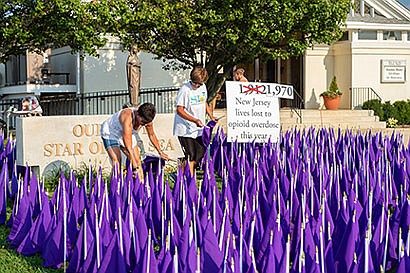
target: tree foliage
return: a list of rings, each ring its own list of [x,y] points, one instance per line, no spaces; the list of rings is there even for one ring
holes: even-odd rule
[[[206,67],[210,75],[207,85],[211,99],[215,96],[234,66],[258,58],[262,61],[279,58],[284,59],[302,54],[308,48],[317,43],[331,43],[341,36],[340,26],[344,23],[351,4],[351,0],[222,0],[102,0],[89,2],[78,0],[2,0],[0,4],[0,60],[4,61],[9,56],[23,53],[27,50],[36,51],[52,47],[70,46],[74,52],[81,51],[95,55],[97,49],[105,44],[104,34],[109,33],[122,41],[125,47],[135,44],[142,50],[155,54],[160,59],[169,60],[168,69],[189,68],[199,64]]]
[[[82,52],[96,55],[96,50],[107,42],[103,34],[105,34],[105,26],[98,14],[107,10],[105,6],[90,2],[83,2],[79,0],[3,0],[0,3],[0,61],[6,61],[10,56],[15,55],[24,54],[27,50],[33,52],[41,52],[48,48],[52,47],[56,48],[66,46],[70,46],[73,52]]]
[[[121,17],[121,28],[126,31],[114,33],[126,44],[136,43],[140,48],[155,54],[162,59],[179,61],[180,63],[173,62],[171,66],[177,68],[182,66],[191,67],[200,64],[206,67],[210,75],[207,85],[210,94],[209,99],[213,98],[236,64],[252,61],[256,57],[262,61],[279,58],[284,59],[302,54],[308,48],[317,43],[323,43],[330,44],[341,36],[341,27],[344,23],[351,4],[350,0],[248,0],[169,0],[133,1],[121,0],[125,6],[129,7],[129,12],[124,12]],[[198,55],[202,57],[198,62]],[[218,77],[218,72],[223,77]]]

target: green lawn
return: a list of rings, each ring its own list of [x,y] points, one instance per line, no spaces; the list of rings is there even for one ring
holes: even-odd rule
[[[0,272],[17,273],[21,273],[54,272],[63,272],[62,268],[59,270],[48,268],[42,267],[43,260],[39,254],[31,256],[27,256],[21,255],[17,253],[16,249],[10,249],[9,246],[10,245],[6,240],[8,235],[10,231],[10,228],[6,228],[6,225],[1,225],[0,228]]]
[[[5,223],[4,225],[0,225],[0,272],[15,273],[24,273],[51,272],[64,272],[63,268],[58,270],[56,269],[46,268],[42,266],[43,260],[40,254],[38,254],[31,256],[27,256],[19,254],[15,249],[10,249],[10,243],[6,241],[7,238],[10,232],[10,228],[7,228]],[[7,219],[9,219],[13,205],[12,201],[8,198],[7,207]]]

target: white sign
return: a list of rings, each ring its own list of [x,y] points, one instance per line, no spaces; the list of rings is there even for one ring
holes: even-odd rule
[[[381,82],[384,83],[402,83],[406,81],[406,60],[382,60],[382,77]]]
[[[268,83],[246,82],[242,82],[226,81],[226,87],[227,109],[227,133],[228,141],[249,142],[266,142],[270,139],[273,143],[279,139],[280,129],[279,98],[293,98],[293,87],[289,85],[284,85]]]
[[[88,116],[50,116],[17,118],[16,131],[16,143],[17,165],[38,166],[40,175],[46,168],[48,169],[63,163],[67,164],[72,168],[76,169],[82,166],[82,164],[111,168],[110,160],[104,148],[100,134],[101,123],[109,117],[109,115],[92,115]],[[174,119],[174,114],[157,114],[154,120],[154,128],[162,149],[173,159],[177,159],[183,155],[178,139],[173,134],[172,129],[173,123],[168,121]],[[144,128],[139,134],[144,144],[145,152],[157,155],[157,152],[150,142]]]

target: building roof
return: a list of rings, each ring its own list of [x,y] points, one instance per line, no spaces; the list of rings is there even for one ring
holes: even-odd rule
[[[377,15],[375,13],[374,17],[370,16],[369,14],[365,14],[364,16],[359,15],[361,14],[356,14],[353,16],[351,16],[350,13],[347,17],[346,21],[347,23],[352,22],[361,22],[365,23],[382,24],[406,24],[410,25],[410,21],[393,18],[387,18],[383,16]]]

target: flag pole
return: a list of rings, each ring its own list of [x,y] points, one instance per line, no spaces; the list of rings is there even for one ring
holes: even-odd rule
[[[383,270],[385,273],[386,269],[386,263],[387,255],[387,251],[389,236],[389,225],[391,213],[392,212],[388,211],[387,221],[386,230],[386,234],[385,238],[386,238],[384,251],[383,258]]]
[[[368,273],[369,271],[369,239],[370,228],[368,228],[366,232],[365,239],[365,244],[364,257],[365,261],[364,266],[364,273]]]
[[[187,211],[187,206],[185,200],[185,194],[184,185],[185,184],[181,183],[181,190],[180,195],[182,192],[182,198],[183,214],[183,223],[185,223]]]
[[[381,220],[380,235],[380,239],[379,243],[382,243],[382,241],[384,237],[384,226],[383,222],[384,224],[385,210],[385,205],[383,201],[382,206],[382,211]]]
[[[124,254],[123,245],[123,240],[122,223],[122,219],[121,208],[119,205],[118,210],[118,214],[119,230],[120,247],[121,254]]]
[[[299,257],[298,266],[299,272],[302,272],[302,263],[304,258],[304,254],[303,249],[304,249],[303,245],[304,235],[305,225],[302,221],[301,233],[300,244],[300,248]],[[304,218],[304,216],[301,217]]]
[[[178,263],[178,250],[176,246],[174,248],[173,262],[174,272],[179,272]]]
[[[228,253],[230,241],[230,232],[228,232],[227,239],[227,244],[225,250],[224,260],[225,262],[223,264],[223,273],[226,273],[227,268],[226,267],[227,263],[228,265]]]
[[[254,216],[251,224],[251,232],[249,240],[249,255],[253,254],[251,252],[251,251],[253,248],[253,242],[254,232],[255,226],[256,216]]]
[[[198,247],[197,240],[197,232],[196,228],[197,230],[196,224],[197,226],[196,221],[196,216],[195,218],[196,213],[195,206],[192,206],[193,212],[193,218],[192,216],[193,222],[193,231],[194,235],[193,233],[194,236],[195,246]]]
[[[132,244],[134,252],[135,254],[136,250],[136,242],[134,226],[133,210],[133,206],[131,205],[130,204],[129,216],[130,222],[129,220],[130,237]]]
[[[173,211],[173,205],[172,198],[170,198],[170,219],[171,231],[171,235],[174,236],[174,228],[173,213],[172,215]]]
[[[63,189],[63,213],[63,237],[64,243],[63,248],[64,248],[63,252],[64,254],[63,263],[63,267],[65,273],[66,271],[66,263],[65,265],[67,254],[67,213],[66,194],[66,190],[64,186]]]
[[[222,246],[225,229],[226,216],[227,208],[225,207],[222,221],[221,228],[219,236],[219,249],[222,250]]]
[[[149,229],[148,232],[148,236],[147,249],[148,247],[147,251],[148,253],[147,258],[147,262],[146,273],[149,273],[150,271],[150,260],[151,252],[150,254],[151,248],[151,229]]]
[[[213,215],[212,213],[213,217],[212,219],[213,221],[213,227],[215,235],[216,233],[216,186],[213,186],[213,203],[212,201],[213,209]]]
[[[38,194],[39,204],[40,212],[42,209],[42,204],[41,193],[42,191],[39,180],[37,180]]]
[[[292,221],[292,217],[293,203],[293,196],[294,192],[293,188],[294,188],[295,175],[292,173],[291,177],[290,186],[290,202],[289,217],[290,221]],[[296,168],[296,172],[297,174],[297,170]]]
[[[291,237],[289,233],[288,236],[286,244],[286,262],[285,271],[286,269],[285,273],[289,273],[290,265],[290,243]]]
[[[197,273],[200,273],[200,249],[198,246],[197,251]]]
[[[83,230],[83,243],[82,247],[84,251],[83,261],[85,261],[87,257],[87,225],[87,210],[85,207],[84,211],[84,215]]]
[[[407,256],[409,256],[409,253],[410,249],[409,251],[410,243],[410,225],[408,228],[408,233],[407,237],[406,248]]]
[[[321,269],[321,273],[325,273],[324,266],[325,262],[324,257],[324,247],[323,238],[324,236],[322,226],[320,226],[320,253],[321,261],[320,265]]]
[[[402,241],[402,229],[403,228],[399,227],[398,245],[398,261],[400,264],[401,257]]]
[[[243,262],[242,264],[243,258],[243,246],[242,229],[242,222],[241,221],[240,226],[239,237],[240,235],[239,242],[239,261],[240,273],[243,273]]]
[[[94,204],[94,208],[96,217],[95,229],[96,235],[96,247],[97,265],[97,269],[99,269],[100,265],[100,251],[99,244],[100,240],[99,235],[98,218],[99,218],[96,204]]]
[[[161,217],[161,242],[163,247],[164,243],[164,239],[165,227],[164,228],[165,222],[164,224],[165,219],[164,218],[166,217]],[[165,205],[163,199],[161,202],[162,211],[165,211]]]

